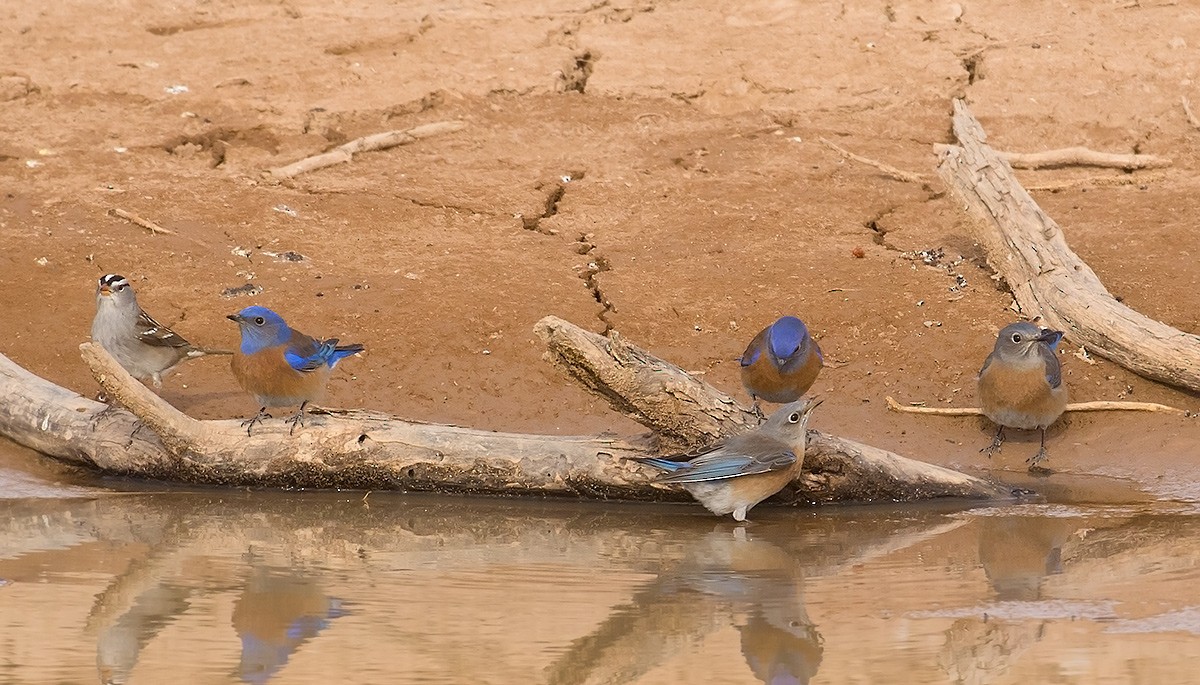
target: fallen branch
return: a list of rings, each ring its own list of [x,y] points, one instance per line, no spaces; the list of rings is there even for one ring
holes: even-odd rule
[[[269,421],[248,437],[238,420],[199,421],[184,415],[127,374],[102,348],[86,342],[81,348],[82,357],[108,396],[128,410],[93,402],[27,372],[0,354],[0,433],[45,454],[111,474],[197,484],[307,488],[337,488],[656,501],[690,501],[682,490],[652,482],[653,472],[630,459],[658,454],[644,441],[603,437],[522,435],[409,422],[368,411],[315,411],[307,426],[291,437],[282,421]],[[797,502],[912,500],[940,497],[1002,498],[1010,495],[1006,489],[968,475],[813,431],[805,471],[776,501]],[[721,393],[688,377],[686,373],[624,342],[617,346],[623,362],[612,356],[607,363],[587,348],[592,336],[603,344],[611,339],[583,332],[561,320],[549,318],[539,323],[539,332],[553,332],[558,357],[591,358],[598,378],[639,380],[647,385],[631,387],[623,406],[642,408],[647,425],[681,426],[709,424],[717,436],[750,426],[753,416]],[[659,393],[659,387],[674,398],[657,402],[639,393]],[[572,338],[585,341],[575,354],[570,352]],[[674,402],[683,418],[665,416]],[[683,442],[676,433],[667,442]],[[648,380],[663,375],[662,384]]]
[[[374,134],[352,140],[327,152],[308,157],[288,165],[272,169],[268,172],[275,178],[281,180],[291,178],[300,174],[351,161],[354,154],[362,152],[378,151],[404,145],[440,134],[458,131],[465,127],[465,123],[460,121],[445,121],[427,124],[404,130],[397,130]]]
[[[1170,166],[1173,161],[1155,155],[1108,153],[1095,151],[1082,147],[1069,148],[1030,153],[998,152],[996,153],[1012,167],[1022,169],[1049,169],[1073,166],[1088,166],[1123,169],[1128,171],[1140,169],[1159,168]]]
[[[1126,174],[1115,176],[1095,176],[1062,182],[1028,186],[1027,190],[1031,192],[1056,192],[1069,189],[1084,187],[1114,187],[1134,185],[1140,186],[1164,180],[1167,174],[1161,172],[1152,172],[1138,175]]]
[[[1194,413],[1176,407],[1155,403],[1124,401],[1092,401],[1088,402],[1066,404],[1065,412],[1118,411],[1137,411],[1170,413],[1194,418]],[[984,413],[978,407],[929,407],[921,405],[903,405],[888,395],[886,401],[888,409],[895,412],[904,413],[949,416],[980,416]]]
[[[176,232],[165,228],[152,221],[146,219],[138,215],[119,208],[112,208],[108,210],[108,214],[127,220],[154,233],[168,235],[176,235]]]
[[[820,142],[846,159],[873,167],[894,180],[911,183],[922,184],[927,184],[930,180],[919,174],[905,171],[878,161],[855,154],[837,145],[828,139],[821,137]]]
[[[1046,326],[1066,331],[1071,340],[1143,376],[1174,385],[1200,390],[1200,336],[1185,333],[1130,309],[1114,299],[1091,269],[1069,248],[1060,228],[1034,201],[1016,179],[1010,166],[986,142],[986,135],[963,101],[955,100],[954,129],[961,146],[940,146],[938,174],[975,219],[976,237],[985,250],[989,264],[1005,279],[1023,313],[1031,317],[1040,314]]]
[[[1195,128],[1200,129],[1200,118],[1198,120],[1192,109],[1190,102],[1186,95],[1181,96],[1181,100],[1185,115],[1189,123]]]

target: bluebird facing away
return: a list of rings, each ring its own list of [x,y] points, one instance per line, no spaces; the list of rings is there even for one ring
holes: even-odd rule
[[[748,346],[740,359],[742,383],[754,402],[757,412],[759,399],[781,404],[796,401],[813,385],[823,365],[823,356],[817,344],[811,337],[804,323],[796,317],[784,316],[758,333]]]
[[[100,277],[96,292],[96,313],[92,322],[91,337],[134,377],[143,382],[149,382],[157,389],[162,387],[162,378],[182,361],[210,354],[231,354],[227,351],[202,349],[194,346],[177,333],[156,321],[140,307],[129,281],[121,275],[110,274]]]
[[[234,354],[231,366],[233,374],[241,387],[254,396],[261,407],[257,415],[243,423],[249,434],[254,424],[270,417],[266,412],[268,407],[300,405],[298,411],[288,419],[293,433],[297,424],[302,425],[306,405],[322,396],[333,368],[340,360],[363,350],[362,344],[337,345],[337,338],[321,341],[289,328],[284,319],[274,312],[261,306],[252,306],[228,317],[239,324],[242,344]]]
[[[781,407],[767,421],[756,428],[705,448],[699,452],[671,458],[640,458],[636,460],[665,471],[656,482],[682,484],[690,494],[713,513],[721,516],[731,513],[736,521],[745,521],[749,510],[757,504],[778,492],[800,472],[804,457],[808,422],[813,409],[821,403],[822,398],[805,398]]]
[[[978,392],[983,413],[1000,427],[993,442],[981,451],[991,456],[1003,444],[1005,427],[1041,431],[1041,449],[1029,462],[1032,468],[1048,457],[1045,445],[1045,429],[1057,420],[1064,411],[1067,401],[1067,388],[1062,384],[1061,366],[1054,350],[1064,334],[1059,331],[1040,328],[1029,322],[1018,322],[1007,326],[1000,331],[994,349],[984,363],[978,378]]]

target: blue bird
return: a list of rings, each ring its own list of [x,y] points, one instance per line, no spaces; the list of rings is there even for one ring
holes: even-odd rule
[[[271,417],[266,411],[268,407],[300,405],[298,411],[286,420],[292,424],[290,432],[303,423],[306,405],[323,395],[332,370],[340,360],[363,350],[362,344],[338,345],[337,338],[321,341],[289,328],[284,319],[274,312],[261,306],[252,306],[227,317],[239,324],[241,335],[241,344],[234,354],[231,365],[232,372],[241,387],[254,396],[261,407],[257,415],[243,423],[249,435],[253,425]]]
[[[802,320],[792,316],[783,316],[757,334],[746,349],[740,359],[742,383],[754,403],[754,409],[761,417],[761,411],[758,406],[759,399],[780,404],[797,401],[812,386],[823,366],[823,354]]]
[[[1067,390],[1062,382],[1061,365],[1054,352],[1064,333],[1059,331],[1041,328],[1029,322],[1019,322],[1008,325],[1000,332],[992,352],[985,361],[978,375],[978,393],[983,414],[1000,427],[992,443],[980,451],[990,456],[1004,443],[1004,427],[1041,431],[1041,447],[1038,453],[1028,460],[1031,470],[1048,457],[1045,445],[1045,430],[1060,417],[1067,405]]]
[[[807,426],[812,411],[822,402],[822,398],[806,398],[783,406],[758,427],[690,454],[664,458],[637,458],[640,462],[664,471],[656,482],[682,484],[696,500],[719,517],[730,513],[737,522],[745,521],[748,511],[758,503],[775,494],[794,479],[802,467],[806,445]]]

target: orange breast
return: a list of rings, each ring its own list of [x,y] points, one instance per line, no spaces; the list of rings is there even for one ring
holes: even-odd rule
[[[245,355],[239,350],[232,356],[231,369],[240,386],[255,397],[262,406],[286,406],[319,399],[322,395],[331,371],[326,365],[310,372],[298,372],[285,361],[283,345],[252,355]]]
[[[769,402],[782,404],[797,400],[813,385],[822,367],[820,356],[811,352],[803,363],[783,373],[771,362],[768,354],[764,353],[750,365],[741,368],[741,376],[743,384],[749,394]]]
[[[1063,413],[1067,400],[1067,392],[1064,384],[1052,389],[1040,364],[1022,367],[992,363],[979,376],[978,388],[980,404],[985,415],[999,425],[1023,429],[1043,428],[1049,426]]]

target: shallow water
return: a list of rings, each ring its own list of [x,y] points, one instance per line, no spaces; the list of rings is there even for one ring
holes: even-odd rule
[[[575,504],[352,493],[188,492],[109,494],[89,489],[90,481],[35,461],[29,453],[0,447],[0,606],[0,682],[5,683],[618,683],[1193,683],[1200,642],[1200,517],[1191,503],[1117,502],[1108,486],[1102,499],[1078,496],[1088,488],[1064,481],[1074,500],[961,509],[939,507],[756,508],[753,525],[740,528],[691,506]]]

